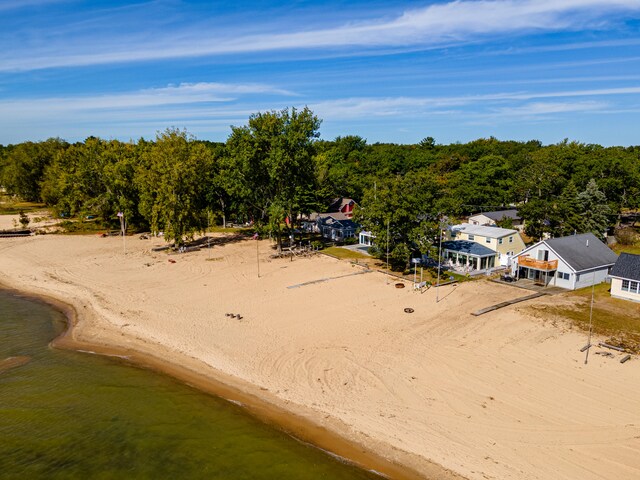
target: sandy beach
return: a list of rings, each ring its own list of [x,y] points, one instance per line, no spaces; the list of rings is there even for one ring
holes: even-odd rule
[[[592,355],[587,366],[579,350],[586,342],[585,334],[532,317],[525,302],[477,317],[469,314],[477,309],[528,294],[525,290],[484,281],[441,287],[437,304],[435,288],[420,294],[408,288],[396,289],[387,276],[320,255],[310,258],[270,260],[270,242],[221,238],[212,249],[178,255],[150,251],[162,242],[128,237],[124,255],[122,238],[48,235],[0,240],[0,283],[21,291],[53,298],[74,306],[78,322],[70,335],[77,344],[142,353],[167,365],[194,373],[193,383],[210,380],[247,396],[288,415],[328,433],[319,446],[333,450],[397,478],[410,478],[413,471],[426,478],[513,479],[640,479],[640,361],[619,364],[618,359]],[[567,302],[561,295],[534,300],[538,303]],[[300,429],[300,435],[314,442],[314,433]],[[257,243],[260,261],[258,276]]]

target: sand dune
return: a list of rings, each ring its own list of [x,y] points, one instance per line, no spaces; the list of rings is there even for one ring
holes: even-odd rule
[[[126,257],[119,238],[44,236],[3,240],[0,244],[0,281],[19,289],[69,302],[78,310],[80,322],[73,335],[79,340],[106,345],[121,345],[150,352],[170,362],[192,366],[211,376],[225,375],[265,400],[304,417],[390,459],[434,478],[454,477],[456,473],[471,479],[569,479],[640,478],[640,364],[635,360],[622,365],[615,359],[593,355],[586,367],[579,349],[586,341],[584,334],[545,324],[525,313],[527,302],[478,317],[470,316],[470,311],[527,294],[522,290],[485,281],[442,287],[438,304],[434,288],[423,294],[396,288],[380,273],[358,274],[360,267],[326,257],[268,261],[269,243],[260,241],[260,279],[257,275],[256,241],[234,242],[205,251],[173,256],[150,252],[156,241],[128,238]],[[404,313],[405,306],[415,309],[413,314]],[[559,297],[547,298],[545,302],[562,301]],[[325,278],[325,282],[297,285]],[[242,314],[241,321],[227,313]]]

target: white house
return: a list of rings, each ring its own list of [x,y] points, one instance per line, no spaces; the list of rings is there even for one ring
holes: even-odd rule
[[[616,263],[617,255],[591,233],[547,239],[530,246],[514,257],[512,272],[518,278],[526,278],[542,285],[550,285],[572,290],[585,287],[604,282],[607,278],[612,266]]]
[[[372,232],[363,230],[359,232],[359,244],[365,246],[372,246],[375,238],[375,235],[372,234]]]
[[[513,227],[522,232],[524,226],[522,218],[519,215],[517,209],[508,209],[510,210],[505,210],[489,212],[482,212],[468,217],[468,224],[483,226],[496,225],[498,221],[507,220],[507,219],[511,220]]]
[[[640,302],[640,255],[621,253],[610,273],[611,283],[611,296],[613,297]]]
[[[506,266],[510,265],[511,258],[525,249],[525,244],[517,230],[511,229],[507,229],[494,226],[481,226],[466,223],[450,227],[447,240],[460,241],[471,241],[479,244],[494,252],[495,260],[491,261],[491,267],[498,265]],[[477,266],[476,269],[481,267]]]

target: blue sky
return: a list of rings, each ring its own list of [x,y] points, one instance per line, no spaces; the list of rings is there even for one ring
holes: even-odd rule
[[[308,106],[322,119],[321,136],[328,140],[340,135],[360,135],[370,142],[415,143],[430,135],[440,144],[486,137],[555,143],[567,139],[606,145],[640,145],[640,0],[577,0],[341,1],[206,1],[166,0],[135,2],[96,0],[0,0],[0,145],[57,136],[70,141],[80,141],[91,135],[124,140],[155,137],[156,132],[172,126],[185,128],[199,139],[225,141],[232,125],[245,125],[251,112]]]

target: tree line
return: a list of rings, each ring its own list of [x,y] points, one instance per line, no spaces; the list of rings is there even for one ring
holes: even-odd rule
[[[226,142],[199,141],[186,131],[173,128],[158,133],[154,141],[123,142],[92,137],[72,145],[59,138],[0,147],[0,183],[8,193],[27,200],[44,202],[60,216],[97,216],[107,223],[117,221],[116,212],[123,212],[130,226],[165,233],[166,238],[180,244],[204,229],[209,222],[250,221],[281,239],[288,220],[313,211],[322,211],[334,197],[351,197],[359,204],[355,219],[385,242],[376,242],[398,262],[406,262],[413,251],[427,252],[436,237],[440,219],[516,206],[527,223],[527,234],[536,239],[547,233],[553,236],[592,231],[601,237],[608,226],[614,225],[619,212],[640,207],[640,147],[609,147],[565,141],[547,146],[538,141],[501,141],[491,138],[441,146],[431,136],[414,145],[370,143],[358,136],[342,136],[330,141],[319,139],[320,120],[308,108],[255,113],[244,126],[232,127]]]

